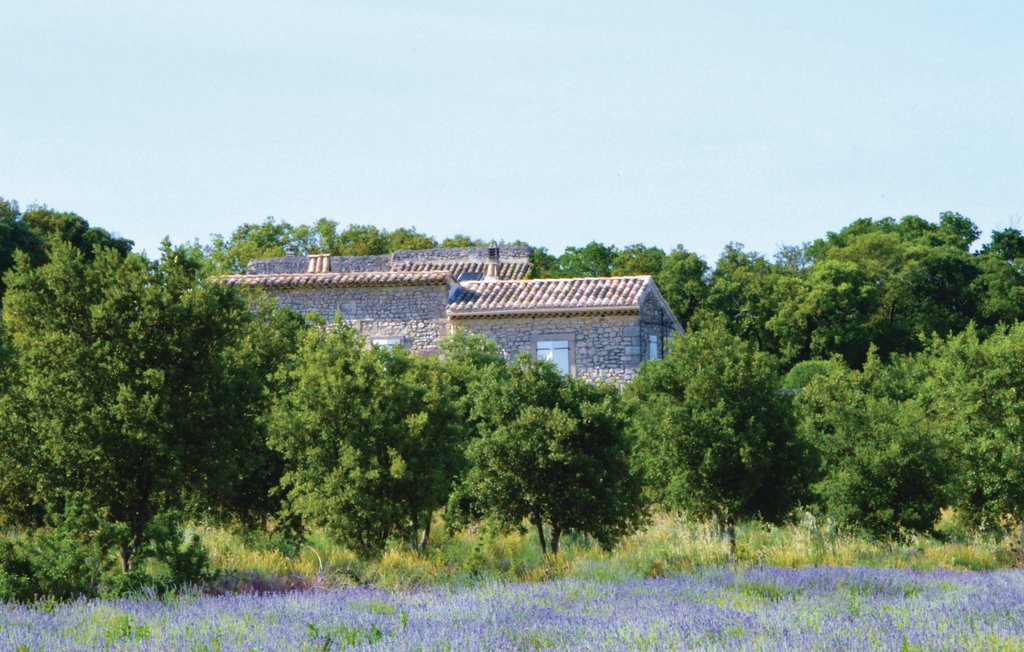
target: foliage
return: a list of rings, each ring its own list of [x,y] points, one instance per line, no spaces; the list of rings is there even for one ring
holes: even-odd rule
[[[1024,325],[999,329],[983,342],[973,327],[946,342],[934,341],[929,357],[920,363],[928,372],[918,391],[927,418],[940,429],[960,463],[955,469],[953,501],[960,513],[971,525],[1002,524],[1008,517],[1024,524],[1024,401]]]
[[[459,443],[460,425],[457,419],[440,418],[448,407],[446,389],[429,370],[430,362],[418,360],[402,348],[365,347],[350,328],[341,326],[327,332],[313,331],[305,333],[282,375],[288,389],[274,401],[270,419],[270,444],[283,455],[287,469],[283,479],[291,505],[309,523],[322,526],[365,558],[381,554],[388,539],[405,526],[415,531],[425,517],[446,500]]]
[[[214,235],[208,253],[216,270],[221,273],[241,273],[251,259],[283,256],[290,252],[299,255],[326,253],[337,255],[355,256],[387,254],[397,250],[433,248],[438,246],[438,241],[411,228],[404,227],[389,231],[370,225],[353,224],[341,229],[337,222],[322,217],[311,225],[295,225],[268,217],[263,222],[242,224],[227,238],[219,234]],[[456,236],[456,241],[462,242],[465,236]]]
[[[562,255],[557,258],[557,265],[553,275],[557,277],[599,277],[610,276],[612,272],[612,265],[618,254],[617,248],[594,241],[582,247],[567,247]]]
[[[31,522],[34,507],[54,504],[64,493],[73,492],[105,522],[119,526],[118,548],[125,573],[146,543],[146,528],[153,519],[167,510],[214,504],[231,493],[248,462],[231,454],[246,448],[264,387],[263,379],[241,352],[254,318],[244,299],[229,287],[201,280],[202,263],[186,249],[173,249],[167,243],[158,263],[111,249],[98,249],[92,261],[68,244],[54,243],[48,264],[33,269],[25,256],[9,276],[3,319],[15,352],[14,381],[0,404],[0,427],[7,445],[0,449],[0,474],[15,498],[0,506],[7,520]]]
[[[756,515],[778,520],[799,500],[805,479],[806,451],[795,435],[788,397],[779,393],[775,361],[719,324],[675,338],[663,360],[646,363],[626,390],[633,410],[631,427],[637,439],[637,462],[645,471],[649,493],[660,503],[698,515],[733,519]]]
[[[94,249],[98,247],[111,247],[124,255],[131,251],[133,243],[129,240],[114,236],[102,228],[90,226],[86,220],[75,214],[54,211],[44,206],[30,206],[23,214],[17,202],[0,198],[0,300],[7,288],[3,276],[15,264],[15,252],[21,251],[33,267],[43,264],[46,259],[46,242],[58,240],[69,244],[79,250],[88,258],[92,257]]]
[[[642,244],[634,244],[625,247],[614,256],[611,266],[611,275],[617,276],[640,275],[648,275],[655,276],[659,274],[663,268],[667,257],[664,251],[657,247],[649,247]]]
[[[770,327],[771,318],[779,312],[779,305],[783,297],[789,295],[788,286],[795,283],[795,275],[772,264],[762,255],[746,251],[740,243],[729,243],[723,252],[711,274],[710,286],[705,299],[696,315],[699,328],[705,323],[721,322],[726,324],[730,332],[754,344],[762,351],[778,351],[777,336]]]
[[[681,245],[671,251],[664,260],[660,270],[656,271],[656,283],[676,316],[685,327],[707,297],[710,282],[708,264],[696,254],[688,251]]]
[[[800,390],[812,381],[817,376],[827,374],[844,366],[842,362],[837,360],[806,360],[793,366],[783,378],[781,386],[783,390]]]
[[[930,531],[950,499],[950,451],[936,424],[930,421],[914,395],[914,387],[920,381],[910,359],[885,367],[876,355],[870,355],[862,372],[835,366],[830,373],[816,376],[795,399],[801,435],[813,444],[820,459],[820,479],[814,486],[815,493],[830,515],[843,523],[854,525],[878,535],[895,535],[903,530]]]
[[[639,524],[642,514],[638,477],[629,470],[629,447],[617,390],[611,386],[593,385],[561,375],[552,364],[520,356],[506,369],[496,368],[471,388],[475,398],[471,417],[479,423],[479,437],[470,442],[466,452],[470,467],[449,504],[453,524],[476,517],[517,529],[525,520],[537,529],[541,551],[547,553],[546,526],[550,530],[550,552],[557,555],[562,534],[571,530],[593,536],[602,546],[610,547]]]

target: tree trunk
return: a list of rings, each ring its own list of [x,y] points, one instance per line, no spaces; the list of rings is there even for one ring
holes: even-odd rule
[[[134,560],[141,549],[144,542],[144,536],[145,518],[141,513],[137,513],[132,524],[132,532],[130,541],[124,541],[119,544],[119,548],[121,560],[122,571],[128,574],[132,569]]]
[[[130,572],[131,568],[132,555],[130,545],[126,542],[122,542],[119,547],[122,571],[126,573]]]
[[[534,525],[536,526],[538,534],[538,539],[541,547],[542,555],[547,555],[547,547],[543,527],[543,523],[538,519],[534,520]]]
[[[559,549],[559,545],[560,537],[562,532],[560,527],[552,526],[551,539],[551,543],[550,547],[553,556],[557,556]]]
[[[432,518],[432,512],[428,512],[426,516],[426,520],[418,547],[421,552],[425,552],[430,535]]]

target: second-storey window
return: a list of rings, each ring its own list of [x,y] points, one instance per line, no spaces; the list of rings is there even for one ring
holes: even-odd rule
[[[390,349],[402,346],[402,338],[372,338],[371,343],[372,345]]]
[[[567,375],[571,373],[570,360],[570,343],[566,340],[541,340],[536,342],[536,358],[539,360],[547,360],[553,362],[562,373]]]
[[[661,339],[659,335],[653,334],[648,335],[648,360],[656,360],[661,358]]]

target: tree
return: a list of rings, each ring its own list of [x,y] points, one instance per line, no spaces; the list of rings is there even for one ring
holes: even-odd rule
[[[762,255],[745,251],[742,244],[730,243],[724,250],[711,275],[710,286],[700,312],[701,321],[716,320],[715,315],[723,316],[730,332],[756,344],[761,351],[778,351],[777,335],[769,328],[769,322],[778,312],[781,299],[790,294],[798,278],[791,272],[785,271],[770,262]]]
[[[235,347],[253,317],[245,300],[230,287],[202,280],[202,263],[187,249],[174,249],[166,242],[159,262],[101,247],[92,261],[67,243],[53,243],[48,264],[33,269],[24,255],[9,275],[3,318],[15,354],[14,378],[0,408],[6,446],[0,447],[0,472],[30,504],[58,511],[69,493],[110,525],[124,571],[130,571],[150,542],[154,522],[195,503],[206,505],[229,492],[243,463],[233,454],[243,447],[259,411],[264,382]],[[4,505],[8,519],[31,518],[31,514],[8,504]]]
[[[15,251],[23,251],[31,265],[38,266],[46,261],[45,243],[49,240],[57,240],[69,243],[83,253],[90,260],[95,247],[112,247],[125,256],[131,250],[133,242],[112,235],[104,229],[89,226],[87,221],[75,214],[54,211],[44,206],[32,206],[23,214],[17,203],[0,197],[0,300],[5,290],[3,275],[14,266]]]
[[[782,517],[800,499],[805,480],[806,449],[795,435],[788,396],[777,392],[778,378],[774,359],[730,332],[720,322],[698,331],[691,331],[673,340],[664,359],[645,363],[626,391],[632,410],[631,429],[636,438],[637,460],[644,471],[652,499],[668,507],[683,509],[699,517],[715,517],[721,520],[759,515],[772,520]]]
[[[533,247],[529,253],[530,267],[529,278],[551,278],[557,276],[557,258],[550,254],[545,247]]]
[[[707,296],[709,287],[708,264],[696,254],[688,251],[680,244],[667,256],[655,278],[657,285],[676,316],[685,327]]]
[[[967,520],[977,526],[985,522],[999,524],[1008,514],[1024,524],[1024,401],[1024,325],[1016,324],[1011,327],[1001,327],[982,342],[973,326],[947,341],[934,340],[927,358],[919,363],[928,368],[919,390],[921,403],[930,421],[940,427],[960,463],[957,467],[952,495],[956,507]]]
[[[487,246],[487,242],[483,240],[474,238],[464,234],[456,234],[442,240],[440,244],[440,248],[462,248]]]
[[[606,385],[592,385],[560,374],[552,364],[521,355],[501,374],[496,367],[474,386],[473,418],[479,425],[480,436],[470,442],[466,452],[469,468],[448,506],[453,525],[474,518],[483,518],[507,527],[519,528],[526,521],[536,529],[542,553],[558,554],[562,534],[572,529],[592,536],[607,549],[638,525],[642,517],[639,477],[630,469],[629,446],[617,389]]]
[[[87,260],[92,258],[94,250],[100,247],[113,248],[122,255],[127,255],[132,249],[134,243],[130,240],[113,235],[104,229],[92,226],[82,217],[74,213],[55,211],[45,206],[30,206],[21,217],[22,222],[44,239],[56,239],[70,244],[84,254]]]
[[[403,227],[394,230],[388,233],[388,252],[403,250],[434,249],[438,247],[438,243],[433,237],[417,232],[415,228],[407,228]]]
[[[850,370],[836,365],[829,373],[816,375],[795,398],[801,435],[813,445],[819,460],[819,481],[813,486],[816,497],[837,521],[862,528],[877,535],[893,535],[903,530],[930,531],[941,509],[949,504],[951,451],[914,396],[921,379],[914,358],[902,358],[886,367],[872,351],[862,371]]]
[[[768,326],[777,336],[782,357],[789,362],[840,354],[850,365],[862,365],[876,334],[869,317],[878,312],[880,300],[878,288],[857,263],[826,260],[817,263],[806,272],[793,294],[781,301],[777,313],[769,322]]]
[[[557,258],[557,267],[553,275],[559,277],[604,277],[612,275],[612,264],[618,253],[615,247],[602,244],[595,241],[581,247],[567,247],[562,255]]]
[[[1007,262],[1024,261],[1024,235],[1015,227],[992,232],[990,243],[981,248],[983,253],[991,255]]]
[[[634,244],[626,247],[613,258],[611,268],[611,274],[615,276],[642,275],[648,275],[655,276],[661,272],[666,260],[666,253],[658,247],[648,247],[642,244]]]
[[[402,348],[365,347],[349,327],[339,326],[328,332],[313,330],[303,335],[298,349],[282,372],[287,389],[273,403],[270,419],[270,445],[282,454],[287,467],[283,479],[291,506],[306,522],[326,528],[333,536],[365,558],[380,554],[389,538],[408,527],[415,533],[436,507],[447,500],[453,446],[457,445],[459,421],[443,418],[444,412],[431,412],[431,406],[447,407],[446,389],[429,370],[430,361],[415,358]]]
[[[249,260],[253,259],[283,256],[288,248],[297,253],[309,253],[303,249],[305,244],[292,225],[284,221],[277,222],[274,217],[267,217],[262,223],[247,223],[237,227],[227,239],[216,233],[207,251],[217,273],[244,273]]]

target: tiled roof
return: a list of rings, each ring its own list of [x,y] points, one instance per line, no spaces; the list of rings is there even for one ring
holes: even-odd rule
[[[600,311],[638,311],[643,293],[653,282],[650,276],[618,277],[557,279],[480,282],[462,282],[449,303],[448,313],[453,316],[487,315],[513,313]]]
[[[456,278],[462,273],[475,273],[484,274],[486,262],[468,262],[440,261],[423,263],[412,262],[392,263],[391,270],[414,271],[424,271],[447,270]],[[530,262],[518,262],[514,263],[499,263],[498,276],[502,279],[522,279],[527,275],[530,269]]]
[[[400,272],[358,272],[338,273],[326,272],[279,274],[255,274],[222,276],[218,279],[225,284],[237,286],[286,288],[291,287],[336,287],[378,285],[417,285],[446,284],[455,282],[448,271],[438,271],[416,272],[402,271]]]

